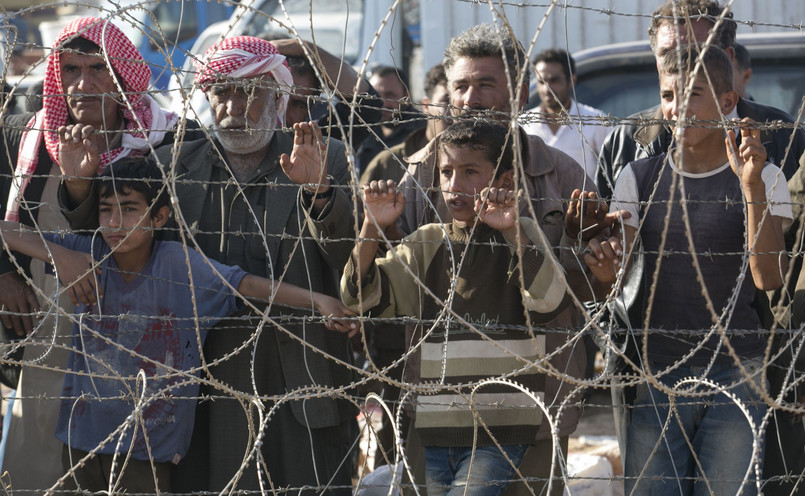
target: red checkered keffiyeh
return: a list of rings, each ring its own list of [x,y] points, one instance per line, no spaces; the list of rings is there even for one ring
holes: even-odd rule
[[[59,148],[58,127],[69,124],[69,113],[62,86],[60,66],[60,48],[77,37],[82,37],[98,45],[114,70],[113,75],[124,92],[123,99],[125,103],[121,108],[127,131],[123,136],[121,146],[100,155],[99,173],[111,163],[128,155],[142,155],[148,152],[151,146],[161,143],[167,130],[175,125],[178,120],[178,115],[160,109],[155,100],[146,93],[152,73],[137,49],[122,31],[109,21],[92,17],[75,20],[63,29],[53,44],[53,49],[47,59],[45,79],[43,85],[43,108],[28,123],[21,139],[17,165],[8,200],[5,219],[19,221],[19,202],[37,166],[38,152],[43,136],[48,153],[54,162],[58,164]]]
[[[293,78],[284,56],[280,54],[274,45],[265,40],[249,36],[239,36],[226,39],[208,49],[202,63],[196,62],[197,73],[194,82],[205,91],[215,81],[224,79],[255,77],[264,74],[270,74],[280,85],[285,91],[281,92],[277,107],[277,114],[280,125],[284,125],[287,106],[290,91],[293,85]]]

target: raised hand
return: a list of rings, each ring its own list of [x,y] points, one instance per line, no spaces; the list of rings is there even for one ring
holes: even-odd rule
[[[513,229],[517,221],[519,214],[516,203],[517,193],[509,189],[505,189],[493,187],[487,187],[482,190],[480,194],[476,199],[474,209],[480,221],[495,229],[504,233]]]
[[[727,154],[731,168],[738,177],[744,187],[763,186],[762,171],[766,163],[767,153],[760,140],[760,129],[749,127],[755,122],[748,118],[744,118],[740,122],[741,144],[736,147],[736,136],[734,130],[729,130],[725,143]]]
[[[365,216],[364,225],[369,225],[374,226],[374,221],[382,230],[395,223],[397,219],[402,214],[405,203],[405,198],[402,192],[397,190],[397,186],[394,180],[382,180],[378,181],[372,181],[364,185],[364,198]]]
[[[99,150],[90,138],[95,129],[92,125],[75,124],[58,127],[59,144],[60,142],[58,161],[70,199],[75,205],[84,201],[90,193],[90,183],[85,179],[90,179],[96,175],[99,163]]]
[[[317,124],[312,121],[293,124],[294,134],[294,145],[291,155],[283,154],[280,158],[280,164],[288,178],[296,184],[305,185],[305,189],[312,193],[325,193],[329,188],[329,179],[327,175],[325,158],[326,148],[320,129]]]
[[[581,234],[583,240],[590,240],[604,230],[611,227],[622,219],[627,219],[632,216],[628,211],[623,210],[610,213],[608,204],[599,198],[595,192],[584,191],[576,189],[571,193],[571,198],[565,218],[565,232],[572,238],[576,238]]]

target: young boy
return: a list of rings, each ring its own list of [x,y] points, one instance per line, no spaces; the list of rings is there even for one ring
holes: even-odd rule
[[[563,274],[548,248],[543,246],[538,225],[529,218],[519,218],[513,180],[511,139],[504,126],[480,121],[453,124],[439,137],[439,171],[441,192],[453,218],[453,223],[424,225],[383,257],[375,259],[381,232],[400,216],[405,200],[392,181],[374,181],[364,186],[366,215],[359,238],[342,279],[342,300],[354,309],[371,313],[376,318],[411,316],[424,322],[411,346],[415,356],[409,361],[420,396],[416,402],[415,424],[425,447],[426,476],[429,496],[451,493],[490,496],[500,495],[512,478],[528,445],[533,443],[542,418],[542,411],[528,395],[511,386],[500,384],[485,385],[469,396],[483,379],[504,377],[516,382],[538,397],[542,397],[544,377],[535,366],[544,356],[544,336],[535,331],[531,324],[549,319],[568,303]]]
[[[75,298],[87,304],[78,305],[56,436],[65,443],[64,458],[65,470],[73,468],[78,488],[95,492],[108,489],[111,470],[114,481],[129,492],[155,492],[153,466],[160,490],[170,490],[170,463],[177,463],[188,451],[199,387],[200,351],[207,332],[217,321],[245,306],[240,296],[265,300],[278,304],[311,308],[323,315],[338,317],[352,314],[337,299],[287,284],[247,274],[241,268],[222,265],[176,242],[156,241],[153,233],[164,226],[171,211],[159,168],[142,158],[130,158],[113,164],[100,179],[99,196],[100,236],[40,234],[24,231],[17,223],[0,222],[0,234],[8,248],[45,261],[53,260],[62,280],[70,280],[90,267],[90,258],[97,262],[97,286],[89,275],[75,285]],[[340,322],[329,325],[341,331],[354,330],[357,325]],[[123,475],[119,474],[127,453],[131,455]]]
[[[674,126],[674,147],[669,154],[633,162],[622,171],[616,182],[615,201],[633,213],[624,226],[625,251],[617,238],[591,245],[592,253],[584,257],[597,279],[611,285],[620,266],[628,266],[631,247],[639,234],[645,263],[642,279],[645,291],[644,318],[648,322],[647,355],[641,354],[644,370],[659,379],[662,389],[646,382],[638,385],[627,436],[625,459],[625,481],[627,494],[685,494],[711,492],[718,494],[755,494],[754,460],[762,464],[762,444],[753,444],[754,436],[764,437],[758,430],[766,408],[756,389],[766,344],[758,314],[752,306],[756,289],[767,291],[780,287],[786,270],[782,226],[792,218],[787,185],[776,166],[765,163],[766,152],[750,122],[740,122],[741,143],[738,147],[734,130],[725,131],[716,123],[724,116],[732,119],[738,96],[732,88],[732,65],[725,52],[715,47],[707,47],[702,66],[694,73],[698,47],[693,46],[667,53],[660,66],[660,90],[662,114]],[[753,427],[735,401],[705,385],[676,384],[686,378],[707,379],[726,389],[752,415]],[[673,412],[668,405],[671,394],[676,397]],[[745,261],[748,256],[749,275],[745,273]]]

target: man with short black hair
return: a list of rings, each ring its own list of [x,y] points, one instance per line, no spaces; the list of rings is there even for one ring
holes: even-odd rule
[[[557,148],[568,154],[582,166],[589,177],[596,178],[597,161],[601,148],[610,128],[604,124],[602,111],[576,101],[574,97],[574,87],[577,81],[574,58],[564,49],[549,49],[537,54],[534,60],[537,76],[537,88],[540,98],[539,107],[523,114],[519,119],[527,133],[539,136],[550,146]]]

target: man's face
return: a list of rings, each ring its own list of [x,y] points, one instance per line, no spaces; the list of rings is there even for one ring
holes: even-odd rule
[[[702,43],[706,40],[713,25],[710,21],[703,19],[697,19],[690,22],[690,27],[685,23],[676,24],[669,20],[663,22],[658,28],[656,38],[656,55],[659,63],[661,57],[668,51],[678,46],[693,43]]]
[[[405,88],[399,78],[394,74],[391,73],[384,76],[373,75],[369,81],[371,85],[378,93],[383,100],[382,122],[387,123],[393,119],[393,114],[395,111],[399,112],[401,108],[403,100],[407,95]]]
[[[114,129],[118,127],[120,118],[115,82],[100,52],[89,54],[73,52],[64,52],[59,55],[61,79],[69,114],[73,122],[93,126],[97,129]]]
[[[267,75],[250,78],[243,78],[236,81],[230,81],[213,84],[207,91],[206,95],[214,113],[218,138],[227,151],[244,154],[256,152],[268,145],[278,122],[276,110],[278,94],[273,88],[273,78]]]
[[[502,178],[494,179],[495,164],[489,161],[484,150],[477,149],[467,146],[456,146],[445,145],[441,147],[439,155],[440,159],[439,167],[440,187],[443,198],[454,220],[461,224],[467,224],[475,221],[476,215],[474,208],[476,196],[485,188],[491,186],[499,186]]]
[[[113,193],[99,199],[99,223],[103,239],[114,252],[116,256],[124,255],[131,256],[146,251],[150,253],[151,245],[153,238],[153,226],[148,204],[143,194],[137,191],[124,189],[123,192]]]
[[[544,113],[560,113],[563,109],[567,110],[571,105],[572,82],[566,75],[561,64],[557,62],[541,62],[536,64],[536,70],[538,79],[537,84],[537,88],[541,101],[540,105],[541,109]]]
[[[460,57],[453,65],[447,73],[452,110],[455,115],[460,115],[473,111],[485,110],[507,114],[511,112],[510,99],[510,86],[503,60],[498,57]],[[496,115],[500,120],[508,120],[508,115]],[[518,74],[511,74],[511,78],[516,78]]]
[[[444,84],[439,84],[434,88],[431,96],[422,99],[423,109],[426,114],[435,117],[428,120],[429,134],[434,136],[440,133],[449,126],[450,123],[446,117],[448,114],[448,108],[450,103],[449,98],[449,94],[447,88]]]
[[[730,112],[734,106],[734,99],[730,100],[735,91],[729,91],[715,99],[704,74],[697,75],[687,99],[687,105],[684,115],[688,124],[683,128],[677,129],[675,123],[682,115],[681,107],[685,101],[686,95],[687,78],[679,79],[678,75],[660,73],[660,86],[661,108],[664,119],[668,120],[674,128],[677,143],[686,148],[696,147],[713,139],[723,149],[724,131],[711,122],[689,122],[694,118],[698,121],[718,121],[722,115]]]
[[[286,112],[286,125],[291,126],[297,123],[310,121],[310,109],[314,102],[309,101],[309,97],[317,95],[317,91],[313,89],[317,86],[314,77],[309,74],[299,74],[292,72],[295,87],[293,91],[290,95]]]

